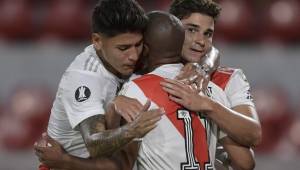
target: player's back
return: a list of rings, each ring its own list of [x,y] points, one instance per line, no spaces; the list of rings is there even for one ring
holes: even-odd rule
[[[158,68],[149,74],[140,77],[124,85],[122,94],[130,97],[137,98],[141,103],[145,103],[148,97],[152,101],[151,108],[163,107],[165,109],[166,113],[159,122],[157,127],[146,135],[141,143],[137,161],[137,165],[138,169],[174,169],[174,170],[183,168],[190,169],[202,169],[212,169],[213,165],[215,148],[218,135],[218,129],[216,125],[195,113],[188,110],[169,100],[167,93],[162,90],[160,83],[164,78],[169,78],[173,79],[179,72],[182,65],[178,64],[169,64]]]

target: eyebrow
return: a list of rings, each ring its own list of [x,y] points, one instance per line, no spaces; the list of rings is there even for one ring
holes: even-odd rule
[[[184,25],[189,26],[195,28],[200,28],[200,26],[195,24],[189,23]],[[210,32],[214,32],[214,29],[210,28],[209,27],[206,31]]]
[[[138,43],[132,44],[116,44],[116,46],[120,47],[124,47],[135,46],[141,44],[143,42],[143,38],[140,38],[142,39],[137,42]]]
[[[196,28],[199,28],[201,26],[194,24],[189,23],[184,25],[194,27]]]

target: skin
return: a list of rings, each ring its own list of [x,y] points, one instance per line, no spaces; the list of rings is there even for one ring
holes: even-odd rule
[[[221,104],[212,100],[203,93],[203,92],[199,94],[199,91],[193,87],[179,82],[175,80],[168,80],[168,79],[161,83],[164,90],[171,94],[170,99],[182,105],[191,110],[205,112],[207,117],[213,120],[220,128],[226,132],[229,136],[222,139],[220,142],[228,153],[232,161],[231,166],[235,169],[254,169],[255,165],[254,156],[250,147],[259,144],[261,140],[261,127],[255,108],[247,105],[240,105],[233,108],[227,108]],[[192,62],[199,62],[201,58],[211,48],[214,29],[214,22],[213,18],[201,13],[193,13],[189,16],[186,16],[181,20],[186,28],[186,33],[185,42],[183,46],[183,56],[185,60]]]
[[[92,33],[92,40],[97,53],[104,63],[107,69],[112,73],[116,75],[120,78],[127,78],[133,73],[137,61],[142,52],[143,46],[143,37],[141,33],[124,33],[117,35],[113,37],[108,37],[103,34],[99,33]]]
[[[215,102],[211,102],[209,98],[203,94],[198,95],[199,91],[193,87],[189,86],[177,87],[177,89],[173,89],[179,84],[184,85],[176,81],[172,83],[172,80],[166,80],[166,82],[162,82],[162,86],[171,94],[170,99],[183,105],[192,110],[201,110],[211,114],[211,119],[216,120],[220,118],[217,116],[228,117],[221,114],[228,114],[229,119],[221,120],[217,123],[222,125],[222,122],[225,122],[222,128],[226,128],[228,121],[242,122],[242,127],[244,122],[239,120],[241,119],[246,121],[246,123],[257,123],[255,122],[251,122],[256,113],[255,110],[250,109],[245,111],[244,107],[248,108],[250,106],[238,106],[235,111],[232,109],[227,109]],[[212,18],[206,16],[202,17],[195,14],[192,18],[196,18],[198,22],[200,21],[208,24],[201,25],[194,24],[190,25],[192,21],[188,18],[182,20],[185,26],[186,30],[186,36],[190,34],[191,37],[186,37],[183,52],[183,54],[188,53],[192,54],[191,61],[198,61],[211,47],[212,42],[212,38],[214,23]],[[252,153],[249,148],[239,144],[230,138],[226,136],[221,142],[228,153],[232,160],[232,166],[236,169],[251,169],[255,166]],[[134,149],[127,153],[126,158],[128,159],[124,159],[127,165],[132,165],[135,159],[136,152]],[[115,122],[119,122],[120,118],[116,113],[112,113],[108,119],[107,117],[108,122],[112,122],[114,124],[108,123],[108,126],[119,126]],[[155,62],[154,67],[164,63],[167,60],[162,60],[161,63],[156,59],[151,60]],[[218,108],[219,115],[213,116],[213,110]],[[135,111],[141,107],[137,105],[130,108]],[[121,167],[125,169],[130,169],[130,166],[125,166],[124,163]],[[62,151],[55,154],[59,154],[68,155]],[[133,120],[135,116],[134,115],[127,119]],[[197,41],[196,44],[198,45],[193,45],[192,41]],[[175,91],[181,94],[176,96]],[[230,115],[234,115],[234,118],[230,117]],[[241,131],[249,131],[244,129]],[[203,37],[198,39],[198,36]],[[229,127],[228,131],[232,127],[228,126]],[[116,110],[123,110],[120,108]],[[212,107],[214,103],[215,107]],[[246,116],[240,116],[244,114]],[[241,139],[242,142],[245,139]],[[197,35],[197,37],[192,37]],[[180,96],[185,96],[181,98]],[[134,103],[136,101],[131,101]],[[81,164],[82,168],[84,166]],[[241,132],[239,131],[234,133]],[[41,156],[48,155],[46,154]]]
[[[206,15],[202,15],[198,13],[194,13],[189,16],[190,17],[185,17],[181,20],[185,28],[185,41],[182,49],[182,53],[185,60],[189,62],[195,62],[199,63],[201,57],[205,55],[210,49],[212,46],[212,42],[214,30],[214,20],[210,17]]]
[[[106,130],[105,119],[105,115],[99,115],[93,116],[84,120],[80,123],[80,131],[86,144],[86,145],[91,157],[109,156],[136,137],[141,137],[147,133],[155,127],[157,122],[162,114],[162,111],[159,109],[147,111],[149,107],[149,103],[146,103],[143,107],[141,111],[142,112],[136,120],[128,124],[113,130]],[[122,33],[112,37],[108,37],[100,33],[96,33],[92,34],[92,39],[96,52],[103,62],[105,67],[111,72],[121,78],[128,77],[134,71],[136,62],[141,54],[143,45],[143,35],[140,33],[135,33],[129,32],[127,33]]]
[[[198,108],[192,108],[198,111],[204,111],[209,109],[207,116],[215,122],[231,137],[236,141],[241,144],[247,146],[255,146],[260,143],[261,139],[261,128],[256,111],[252,106],[244,105],[240,105],[229,109],[221,105],[214,103],[211,99],[204,96],[205,95],[196,96],[191,102],[192,98],[188,97],[188,88],[184,88],[178,82],[174,81],[167,81],[162,84],[165,88],[173,88],[174,83],[177,85],[176,89],[172,89],[172,91],[176,91],[173,95],[182,99],[186,103],[179,103],[182,104],[189,104],[196,101]],[[214,22],[213,18],[204,14],[197,13],[193,13],[188,17],[184,17],[182,21],[186,29],[186,34],[185,42],[183,46],[183,55],[184,59],[190,62],[199,62],[202,56],[208,52],[212,45],[212,41],[214,29]],[[186,94],[186,97],[181,97],[177,94]],[[202,102],[204,102],[206,106],[203,106]]]
[[[123,126],[113,129],[108,130],[106,127],[106,123],[105,116],[101,115],[93,116],[82,121],[79,126],[83,138],[91,157],[95,158],[96,157],[100,158],[105,156],[107,159],[101,158],[97,164],[101,165],[105,169],[110,169],[113,165],[119,167],[114,160],[116,157],[113,156],[114,153],[134,139],[142,137],[151,130],[156,127],[156,122],[159,121],[163,113],[162,109],[147,110],[150,106],[150,102],[147,102],[142,108],[139,115],[137,116],[135,120]],[[95,33],[92,35],[92,39],[94,47],[98,56],[103,62],[106,69],[120,78],[126,78],[131,75],[135,68],[135,65],[142,51],[143,44],[142,33],[132,33],[122,33],[112,37],[108,37],[101,34]],[[73,166],[77,165],[78,167],[83,166],[87,166],[85,169],[93,165],[95,162],[90,162],[70,155],[64,157],[66,159],[59,159],[57,164],[50,163],[54,161],[47,162],[44,153],[49,150],[42,150],[50,147],[35,145],[36,154],[40,157],[41,163],[44,163],[52,168],[66,168],[75,169]],[[53,153],[64,153],[57,146]],[[65,160],[68,166],[59,162]],[[117,162],[124,162],[122,159]],[[55,159],[59,157],[50,157]],[[114,159],[110,159],[112,156]]]

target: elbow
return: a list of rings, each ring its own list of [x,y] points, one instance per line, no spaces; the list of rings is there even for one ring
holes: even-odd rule
[[[253,128],[252,128],[250,132],[248,132],[245,136],[240,138],[240,144],[250,147],[254,147],[258,146],[261,142],[262,138],[262,132],[260,124],[257,125]]]
[[[255,167],[255,163],[253,160],[253,162],[241,165],[237,166],[234,166],[233,169],[236,170],[253,170]]]
[[[255,129],[255,131],[254,129],[252,133],[253,139],[251,142],[251,145],[249,146],[254,147],[255,147],[259,145],[261,143],[262,139],[262,130],[260,124],[258,124]]]
[[[104,156],[104,154],[100,154],[102,153],[98,151],[101,150],[101,143],[94,138],[93,135],[91,135],[87,137],[85,141],[86,147],[88,151],[91,158],[94,158]]]
[[[88,151],[91,158],[96,158],[97,156],[95,145],[94,141],[92,139],[88,139],[86,142],[86,146]]]
[[[232,164],[232,168],[235,170],[252,170],[254,169],[256,165],[254,157],[254,153],[252,149],[249,149],[250,154],[246,157],[243,157],[245,158],[238,161],[233,161]]]

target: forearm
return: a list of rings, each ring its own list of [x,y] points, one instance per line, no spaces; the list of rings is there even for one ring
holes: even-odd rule
[[[261,129],[259,121],[251,117],[245,115],[245,113],[238,112],[232,109],[230,109],[226,107],[218,102],[212,100],[211,103],[212,107],[211,111],[207,113],[207,116],[213,120],[217,125],[233,139],[239,143],[243,145],[250,146],[255,146],[260,142],[261,138]],[[245,112],[251,112],[246,109],[245,108]]]
[[[95,133],[89,136],[87,142],[87,147],[92,157],[111,156],[113,153],[120,149],[134,139],[134,136],[129,134],[128,129],[128,125],[126,125],[116,129],[103,131],[104,132]]]
[[[125,125],[116,129],[106,130],[105,123],[105,119],[104,115],[98,115],[85,119],[80,125],[80,130],[86,144],[86,145],[91,157],[95,158],[96,157],[110,156],[116,151],[127,144],[128,143],[134,138],[134,134],[130,132],[130,124]]]
[[[230,160],[230,164],[234,170],[251,170],[255,168],[255,164],[254,155],[253,151],[248,147],[242,146],[237,143],[230,138],[228,137],[226,137],[222,139],[222,142],[221,142],[225,150],[228,154]]]
[[[81,158],[70,155],[66,153],[63,155],[62,160],[59,167],[55,167],[57,168],[61,168],[67,170],[83,170],[81,169],[90,170],[108,170],[106,169],[113,170],[132,170],[135,161],[137,156],[138,150],[138,144],[137,142],[133,142],[128,145],[122,149],[118,151],[112,156],[111,157],[93,158],[89,159],[85,158]]]

